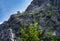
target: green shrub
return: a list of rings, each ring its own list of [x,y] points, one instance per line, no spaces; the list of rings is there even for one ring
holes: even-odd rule
[[[30,24],[25,30],[24,27],[23,27],[19,33],[21,33],[22,38],[21,36],[19,40],[22,41],[38,41],[39,40],[38,36],[38,32],[37,28],[38,24],[37,22],[34,22],[34,25]]]
[[[49,3],[46,4],[48,5],[46,6],[51,7],[51,4]]]
[[[48,16],[50,16],[48,17],[52,16],[52,11],[47,11],[49,12],[45,15]]]
[[[46,24],[47,26],[49,22],[49,21],[47,19]]]
[[[43,13],[45,9],[46,8],[41,8],[40,13]]]
[[[51,37],[47,39],[43,39],[41,35],[43,32],[43,30],[39,30],[37,29],[38,25],[38,22],[34,21],[34,25],[30,24],[29,26],[25,27],[24,24],[20,26],[22,27],[18,33],[17,33],[19,36],[19,41],[55,41],[56,40],[57,41],[59,39],[57,38],[52,37],[52,34],[54,34],[50,31],[45,31],[45,33],[43,34],[47,35],[51,36]]]
[[[51,36],[52,36],[53,33],[50,31],[46,31],[45,34]]]
[[[46,9],[44,8],[40,9],[43,11]]]
[[[26,15],[23,13],[19,13],[21,14],[19,15],[24,17]]]

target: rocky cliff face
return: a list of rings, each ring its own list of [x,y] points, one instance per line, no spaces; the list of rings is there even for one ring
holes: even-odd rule
[[[8,21],[6,21],[2,24],[0,26],[0,41],[18,41],[18,36],[16,35],[16,31],[17,33],[20,29],[21,28],[20,23],[24,23],[26,26],[31,23],[33,24],[34,20],[38,21],[39,25],[38,24],[38,29],[41,29],[46,32],[47,31],[51,31],[54,33],[51,35],[55,36],[53,35],[58,36],[56,35],[60,36],[60,7],[59,3],[60,5],[60,0],[33,0],[24,13],[25,14],[21,13],[23,14],[19,13],[15,14],[11,15],[11,16]],[[33,17],[33,15],[34,15],[34,16]]]

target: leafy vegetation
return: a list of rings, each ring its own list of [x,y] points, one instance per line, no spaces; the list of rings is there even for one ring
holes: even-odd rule
[[[50,31],[46,31],[45,34],[51,36],[52,36],[53,33]]]
[[[49,21],[46,21],[46,25],[48,25]]]
[[[38,38],[38,34],[37,27],[38,23],[36,21],[33,26],[31,23],[28,27],[29,28],[26,28],[22,27],[24,28],[20,30],[22,31],[18,32],[21,33],[22,38],[21,36],[20,39],[20,41],[38,41],[39,39]],[[27,29],[27,30],[26,31],[26,29]]]
[[[40,9],[43,11],[46,9],[44,8]]]
[[[48,16],[50,16],[48,17],[52,16],[52,11],[47,11],[49,12],[45,15]]]
[[[46,6],[51,7],[51,4],[49,3],[46,4],[48,5]]]
[[[60,38],[56,38],[52,36],[52,33],[54,32],[48,31],[47,31],[43,34],[50,36],[49,38],[43,38],[42,36],[43,30],[39,30],[37,29],[38,25],[38,22],[34,21],[34,24],[30,24],[30,25],[26,27],[23,22],[21,26],[22,27],[20,31],[16,33],[19,35],[19,41],[60,41],[58,39]]]
[[[19,17],[20,16],[23,16],[24,18],[25,14],[24,13],[20,13]]]
[[[46,8],[41,8],[40,14],[41,13],[43,13],[45,9]]]

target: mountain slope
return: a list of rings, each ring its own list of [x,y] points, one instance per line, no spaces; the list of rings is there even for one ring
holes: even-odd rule
[[[27,27],[31,22],[33,25],[34,20],[38,21],[39,25],[38,23],[38,29],[42,29],[44,32],[51,31],[54,33],[51,35],[55,36],[53,35],[58,36],[60,36],[60,8],[59,3],[60,5],[60,0],[33,0],[24,13],[19,13],[11,15],[11,16],[8,21],[6,21],[2,24],[0,26],[0,41],[15,41],[13,40],[18,41],[18,35],[15,33],[19,31],[21,27],[20,23],[24,23]],[[44,33],[44,35],[45,35],[45,34]]]

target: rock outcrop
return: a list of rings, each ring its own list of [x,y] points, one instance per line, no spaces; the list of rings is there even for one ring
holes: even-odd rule
[[[51,31],[54,33],[51,35],[55,36],[53,35],[58,36],[60,36],[60,0],[33,0],[24,13],[23,15],[23,13],[21,14],[22,13],[17,14],[19,13],[15,14],[11,15],[11,16],[8,21],[6,21],[2,24],[0,26],[0,41],[18,41],[18,36],[16,35],[16,31],[17,33],[20,29],[21,28],[20,23],[24,23],[27,27],[31,22],[33,25],[34,20],[38,21],[39,25],[38,24],[38,29],[41,29],[46,32],[47,31]],[[33,17],[33,15],[34,15],[34,16]],[[46,35],[46,37],[47,37],[47,36]]]

